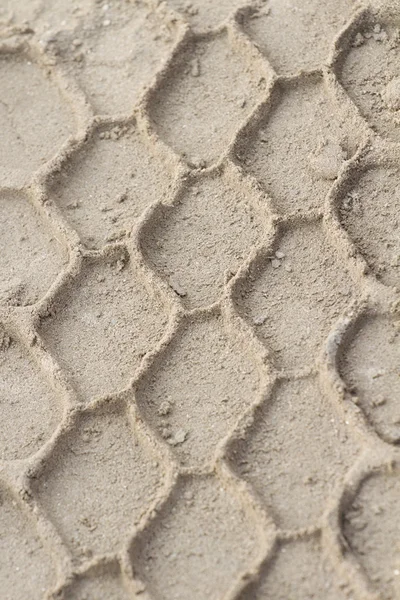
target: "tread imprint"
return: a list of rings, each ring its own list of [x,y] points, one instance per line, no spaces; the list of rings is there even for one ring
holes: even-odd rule
[[[399,470],[398,336],[400,320],[398,189],[400,89],[400,10],[394,2],[291,0],[165,0],[78,0],[53,2],[5,0],[0,9],[0,361],[0,586],[9,600],[82,600],[107,596],[108,600],[259,599],[393,600],[400,597],[400,564],[398,540]]]

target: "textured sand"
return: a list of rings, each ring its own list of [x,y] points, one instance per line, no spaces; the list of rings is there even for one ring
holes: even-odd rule
[[[0,599],[5,600],[400,600],[400,5],[399,0],[165,0],[0,0]]]

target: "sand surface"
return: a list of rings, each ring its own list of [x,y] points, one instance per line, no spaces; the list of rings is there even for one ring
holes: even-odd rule
[[[0,0],[0,599],[5,600],[400,600],[400,5],[399,0],[165,0]]]

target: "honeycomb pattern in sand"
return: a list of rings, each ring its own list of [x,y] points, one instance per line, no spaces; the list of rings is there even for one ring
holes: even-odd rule
[[[43,0],[7,1],[0,8],[0,204],[2,241],[0,299],[0,548],[0,585],[8,600],[71,599],[145,600],[335,598],[392,600],[400,597],[399,501],[400,419],[398,374],[400,329],[398,188],[400,91],[400,10],[391,2],[373,8],[347,0],[193,1],[56,1],[53,13]]]

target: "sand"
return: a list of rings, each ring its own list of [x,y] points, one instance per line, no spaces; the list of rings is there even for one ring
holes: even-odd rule
[[[9,600],[400,600],[400,218],[400,6],[397,0],[51,0],[0,0],[0,598]]]

